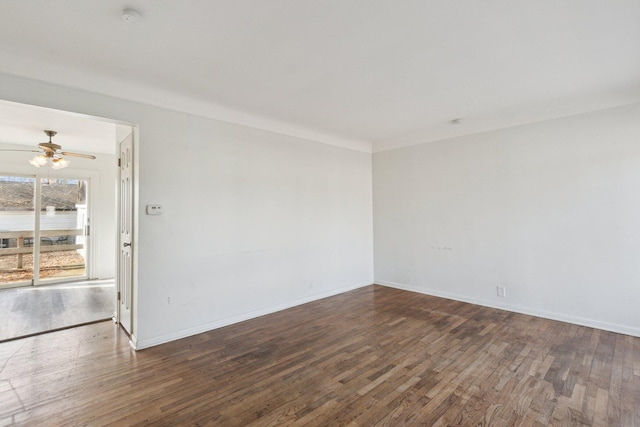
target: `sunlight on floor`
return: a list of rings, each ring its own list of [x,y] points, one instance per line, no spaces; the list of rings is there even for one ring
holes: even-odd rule
[[[104,280],[87,281],[46,285],[31,287],[13,288],[0,290],[0,312],[2,320],[0,324],[0,342],[7,340],[75,326],[98,321],[111,319],[115,311],[115,279]]]

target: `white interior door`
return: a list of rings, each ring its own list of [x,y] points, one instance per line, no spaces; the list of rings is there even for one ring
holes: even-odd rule
[[[118,317],[121,325],[131,336],[132,330],[132,300],[133,294],[132,290],[133,270],[132,245],[133,221],[133,135],[129,134],[120,144],[120,150],[119,227],[120,240],[118,266]]]

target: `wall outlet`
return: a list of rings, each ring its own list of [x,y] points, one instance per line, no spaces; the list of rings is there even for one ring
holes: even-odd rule
[[[497,286],[497,296],[500,297],[506,297],[506,287],[504,286]]]

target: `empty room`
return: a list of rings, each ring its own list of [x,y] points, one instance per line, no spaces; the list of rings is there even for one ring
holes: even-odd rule
[[[640,24],[640,2],[624,0],[509,1],[215,0],[52,1],[25,0],[0,2],[0,178],[0,219],[31,214],[35,225],[26,238],[1,221],[0,274],[24,274],[25,238],[33,245],[33,266],[53,233],[45,224],[75,212],[69,230],[86,230],[60,242],[69,251],[86,255],[81,277],[111,281],[109,312],[88,324],[0,340],[0,425],[179,426],[451,426],[640,426]],[[36,181],[36,196],[53,183],[74,187],[64,210],[29,194],[18,199],[6,189]],[[45,292],[36,279],[0,285],[0,321],[5,322],[25,306],[1,301],[4,294]],[[107,134],[106,149],[96,142]]]

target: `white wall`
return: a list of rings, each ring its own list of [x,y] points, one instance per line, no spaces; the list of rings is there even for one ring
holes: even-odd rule
[[[165,210],[162,216],[141,216],[139,240],[139,314],[164,335],[153,332],[154,342],[172,338],[182,331],[197,332],[240,319],[373,283],[372,248],[371,154],[354,151],[176,113],[163,118],[162,125],[140,125],[140,205],[161,204]],[[142,323],[138,329],[141,334],[147,331]]]
[[[640,105],[631,106],[383,152],[374,154],[374,192],[375,280],[379,283],[430,294],[574,322],[640,336]],[[496,294],[496,285],[506,286],[507,296],[499,299]]]
[[[90,271],[91,278],[112,278],[115,274],[115,219],[115,190],[117,169],[115,165],[116,159],[115,155],[99,153],[95,160],[76,158],[70,159],[72,163],[71,167],[59,170],[36,168],[28,164],[28,161],[35,153],[21,152],[8,152],[2,151],[0,155],[0,173],[31,175],[40,174],[45,177],[58,178],[73,178],[90,179],[91,185],[90,193],[91,211],[91,233],[95,236],[91,243],[95,244]],[[24,149],[26,147],[0,143],[0,148]]]
[[[139,125],[138,157],[136,163],[140,209],[151,203],[163,204],[164,216],[140,215],[133,247],[138,266],[134,296],[134,341],[141,348],[372,283],[372,175],[370,154],[303,140],[89,93],[0,74],[0,99],[49,107],[128,122]]]
[[[374,204],[372,208],[372,155],[89,93],[0,74],[0,98],[139,124],[137,171],[140,206],[158,202],[166,208],[163,217],[140,215],[133,248],[137,261],[134,333],[139,349],[371,283],[373,279],[372,228],[375,236],[375,278],[378,283],[639,335],[640,255],[640,107],[634,106],[378,153],[373,156]],[[507,298],[495,296],[495,285],[507,286]],[[106,194],[110,183],[100,180]]]

